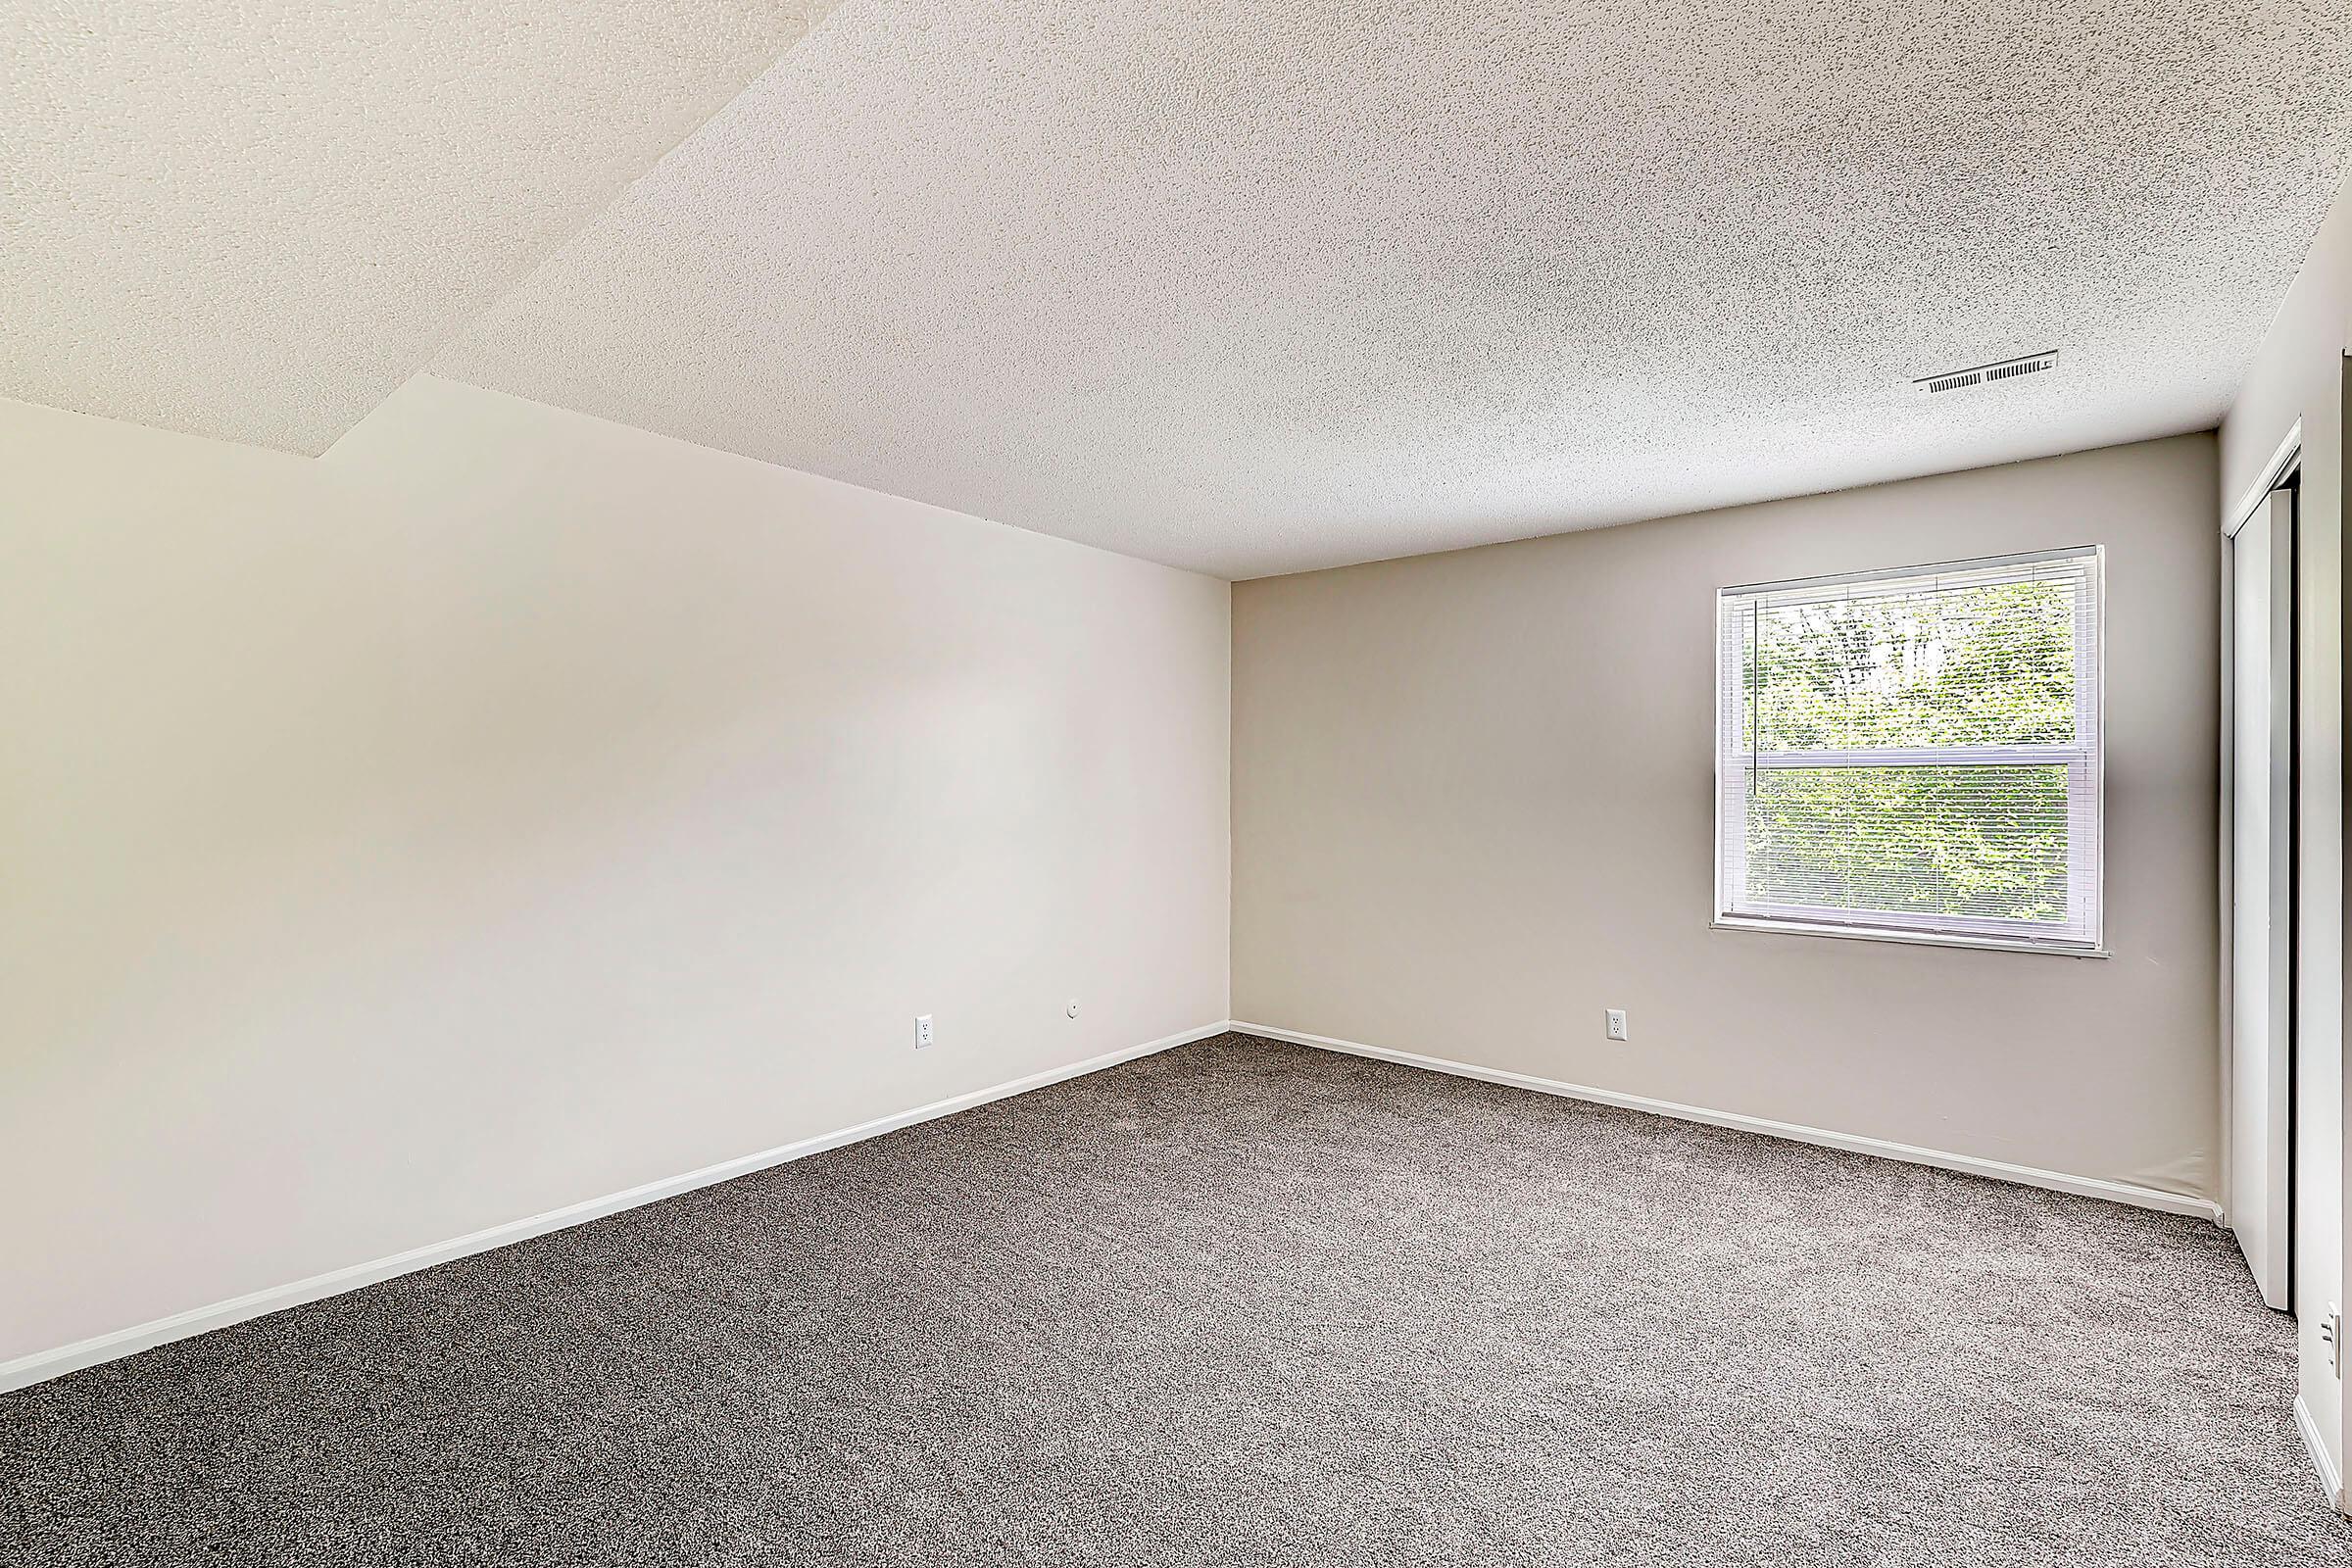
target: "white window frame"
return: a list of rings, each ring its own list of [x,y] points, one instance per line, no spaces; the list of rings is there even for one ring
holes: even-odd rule
[[[2095,545],[1724,587],[1718,591],[1714,630],[1717,684],[1712,742],[1714,760],[1714,928],[2049,954],[2079,957],[2105,958],[2104,926],[2105,559],[2103,546]],[[2092,738],[2065,744],[1996,747],[1950,747],[1737,753],[1727,713],[1742,713],[1743,691],[1727,658],[1724,618],[1735,603],[1759,595],[1848,588],[1895,580],[1990,571],[2053,561],[2086,559],[2094,637],[2076,639],[2078,716],[2083,711],[2082,694],[2088,693],[2095,721]],[[1929,915],[1747,902],[1726,884],[1726,824],[1745,816],[1745,789],[1727,789],[1727,759],[1736,754],[1754,769],[1885,765],[1973,766],[2011,763],[2067,765],[2070,818],[2078,796],[2091,801],[2095,836],[2070,835],[2069,926],[2087,929],[2087,941],[2019,933],[2019,922],[1981,916]]]

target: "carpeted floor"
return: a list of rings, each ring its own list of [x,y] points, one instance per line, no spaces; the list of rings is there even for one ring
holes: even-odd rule
[[[2212,1225],[1230,1036],[0,1397],[0,1560],[12,1564],[1200,1564],[2255,1565],[2345,1564],[2352,1530],[2327,1510],[2292,1425],[2289,1324],[2261,1307],[2229,1243]]]

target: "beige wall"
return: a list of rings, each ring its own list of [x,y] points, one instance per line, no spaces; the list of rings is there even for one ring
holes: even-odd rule
[[[416,381],[318,462],[0,403],[0,1361],[457,1236],[1220,1020],[1227,1015],[1227,585],[455,385]],[[940,1044],[909,1049],[916,1012],[936,1014]]]
[[[2342,1067],[2344,947],[2343,731],[2344,455],[2345,350],[2352,341],[2352,184],[2347,184],[2326,220],[2221,429],[2220,512],[2233,512],[2290,431],[2300,422],[2302,491],[2298,508],[2299,559],[2300,858],[2298,884],[2297,1105],[2295,1295],[2300,1347],[2302,1398],[2339,1475],[2348,1446],[2342,1386],[2318,1336],[2327,1307],[2345,1300],[2346,1225],[2352,1208],[2345,1200],[2344,1131],[2352,1111]]]
[[[1234,604],[1234,1009],[1239,1019],[1708,1108],[2076,1175],[2209,1196],[2217,1176],[2216,895],[2218,551],[2213,522],[2215,440],[2201,434],[2016,466],[1496,547],[1238,584]],[[2107,946],[2104,960],[1711,929],[1713,620],[1718,586],[2080,544],[2107,546]],[[1629,1008],[1631,1042],[1604,1040],[1602,1011]]]

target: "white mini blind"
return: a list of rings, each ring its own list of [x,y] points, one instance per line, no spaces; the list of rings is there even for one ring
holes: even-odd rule
[[[2096,950],[2101,942],[2101,551],[2083,549],[1722,590],[1719,601],[1717,820],[1717,917],[1732,921]]]

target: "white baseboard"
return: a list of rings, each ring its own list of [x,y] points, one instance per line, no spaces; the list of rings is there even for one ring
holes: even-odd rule
[[[2147,1208],[2217,1219],[2219,1206],[2205,1199],[2129,1184],[2039,1169],[1866,1137],[1704,1108],[1291,1030],[1235,1020],[1228,1025],[1233,1031],[1555,1096],[1955,1171]]]
[[[1230,1025],[1222,1021],[842,1129],[459,1237],[172,1315],[119,1331],[0,1363],[0,1392],[7,1392],[186,1338],[555,1231],[1070,1079],[1223,1033]]]
[[[2299,1395],[2294,1403],[2296,1423],[2330,1505],[2340,1512],[2346,1511],[2346,1499],[2340,1478],[2307,1405]]]
[[[16,1389],[170,1343],[621,1211],[1232,1031],[1568,1098],[2159,1209],[2214,1218],[2219,1208],[2203,1199],[1682,1104],[1238,1020],[1224,1020],[1116,1052],[421,1248],[315,1276],[0,1363],[0,1392]],[[2306,1412],[2298,1403],[2298,1419],[2333,1501],[2342,1499],[2341,1487]]]

